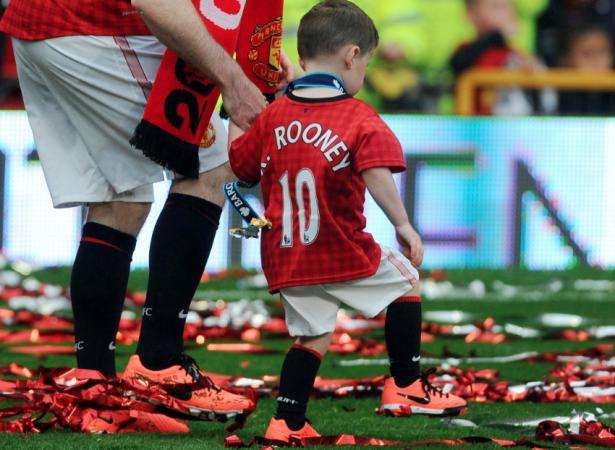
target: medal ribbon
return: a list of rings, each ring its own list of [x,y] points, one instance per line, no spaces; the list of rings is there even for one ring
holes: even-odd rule
[[[330,88],[336,90],[343,95],[347,94],[343,81],[334,73],[326,72],[312,72],[289,83],[285,92],[288,94],[298,89],[315,88]]]
[[[259,215],[240,192],[240,188],[250,188],[255,186],[238,180],[234,182],[228,183],[224,186],[224,192],[230,203],[249,226],[245,228],[233,228],[228,231],[233,237],[242,238],[259,238],[261,229],[269,229],[273,225],[267,219]]]

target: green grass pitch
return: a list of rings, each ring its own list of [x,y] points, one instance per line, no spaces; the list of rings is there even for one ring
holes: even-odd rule
[[[315,427],[324,435],[348,433],[372,437],[411,440],[476,435],[507,438],[533,437],[533,430],[499,425],[493,423],[569,414],[573,411],[594,411],[598,405],[607,413],[615,412],[615,404],[599,405],[588,403],[535,404],[530,402],[487,404],[471,403],[468,414],[463,417],[479,425],[477,429],[448,427],[439,419],[421,417],[399,418],[385,418],[376,415],[377,398],[312,399],[308,413]],[[222,449],[225,432],[222,424],[192,421],[188,435],[125,434],[121,435],[91,435],[63,432],[49,432],[38,435],[13,435],[0,433],[0,449],[174,449]],[[478,300],[424,300],[424,310],[461,310],[475,314],[477,318],[494,317],[497,322],[532,323],[539,314],[546,312],[581,314],[597,324],[615,325],[615,298],[599,299],[592,295],[564,291],[540,300],[532,300],[521,296],[508,300],[495,300],[489,297]],[[284,353],[290,344],[290,339],[265,340],[261,343],[279,350],[279,354],[249,355],[208,352],[198,346],[188,350],[207,371],[258,377],[267,374],[278,374]],[[557,340],[513,339],[498,345],[464,343],[462,339],[437,337],[435,342],[422,345],[425,352],[439,354],[444,346],[462,355],[474,350],[478,356],[505,355],[527,351],[560,351],[586,348],[601,343],[596,340],[578,343]],[[556,274],[516,272],[467,272],[451,272],[450,279],[467,282],[478,277],[488,281],[496,278],[520,284],[536,284],[552,278]],[[520,362],[508,364],[492,364],[488,366],[500,370],[501,378],[513,381],[538,380],[545,376],[552,364]],[[387,367],[341,368],[335,364],[343,359],[357,357],[330,355],[324,361],[320,375],[335,377],[357,377],[383,374]],[[40,359],[32,356],[11,354],[3,348],[0,354],[0,366],[13,361],[30,367],[45,366],[66,366],[74,364],[72,356],[52,356]],[[247,425],[239,434],[246,438],[256,435],[262,435],[275,406],[273,399],[262,399]],[[38,273],[40,279],[66,284],[68,279],[66,269]],[[572,272],[556,275],[565,278],[585,277],[614,279],[614,272],[598,272],[586,273]],[[122,370],[135,346],[118,346],[117,369]],[[201,293],[223,292],[234,287],[223,282],[201,286]],[[144,289],[145,273],[135,272],[131,282],[132,289]],[[221,295],[253,297],[264,293],[231,291]],[[383,330],[378,330],[372,336],[384,340]],[[478,448],[496,448],[493,444],[471,446]]]

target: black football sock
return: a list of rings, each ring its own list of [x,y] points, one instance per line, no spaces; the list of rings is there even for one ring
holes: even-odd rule
[[[222,210],[219,206],[200,198],[183,194],[171,193],[159,217],[152,236],[149,260],[149,277],[146,301],[143,310],[143,321],[137,351],[143,365],[150,370],[160,370],[176,364],[179,356],[183,350],[183,332],[190,304],[203,274],[214,240]]]
[[[276,419],[283,419],[291,430],[295,431],[299,430],[304,426],[306,419],[306,413],[309,396],[312,390],[316,376],[320,367],[322,356],[314,350],[295,344],[289,351],[286,356],[282,367],[280,379],[279,395],[277,399],[277,404]]]
[[[390,371],[398,387],[407,387],[420,376],[420,357],[421,335],[421,298],[417,296],[406,296],[398,299],[388,307],[386,316],[385,329],[386,342],[390,361]]]
[[[83,228],[81,241],[72,270],[71,281],[71,300],[75,324],[75,345],[78,368],[98,370],[109,375],[115,375],[115,341],[125,297],[132,256],[136,242],[135,237],[98,223],[88,222]]]

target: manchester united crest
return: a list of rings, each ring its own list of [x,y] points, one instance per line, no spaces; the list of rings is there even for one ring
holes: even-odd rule
[[[212,123],[210,122],[207,127],[205,134],[200,144],[200,148],[209,148],[215,144],[216,140],[216,132],[214,127]]]
[[[280,66],[282,31],[282,18],[280,17],[267,23],[259,25],[255,28],[250,40],[252,48],[248,54],[248,58],[252,63],[252,69],[255,75],[272,86],[278,85],[280,78],[280,74],[279,70]],[[261,56],[261,52],[268,52],[268,61],[263,63],[266,59]]]

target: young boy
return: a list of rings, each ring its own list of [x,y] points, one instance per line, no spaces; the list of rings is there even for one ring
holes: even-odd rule
[[[394,413],[457,414],[467,405],[464,400],[433,388],[420,373],[421,307],[417,267],[421,264],[423,251],[420,238],[411,225],[391,173],[405,170],[405,162],[400,143],[374,110],[352,96],[359,91],[364,81],[366,67],[378,42],[378,33],[371,19],[354,4],[346,0],[327,0],[316,5],[302,18],[298,33],[299,54],[306,76],[291,83],[285,96],[269,106],[254,123],[251,129],[232,144],[230,152],[231,167],[239,179],[251,183],[261,182],[266,217],[274,224],[262,237],[262,264],[271,292],[281,292],[289,333],[298,339],[286,356],[281,373],[277,412],[269,425],[265,438],[285,442],[292,436],[314,437],[319,435],[306,421],[307,402],[322,359],[330,344],[338,310],[342,302],[371,318],[388,307],[385,333],[391,364],[391,377],[386,382],[382,396],[382,408]],[[379,246],[365,230],[366,220],[363,214],[366,187],[394,225],[399,243],[412,263],[397,251]]]

